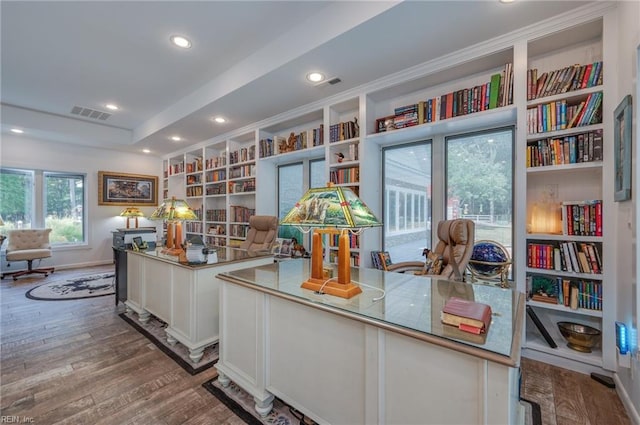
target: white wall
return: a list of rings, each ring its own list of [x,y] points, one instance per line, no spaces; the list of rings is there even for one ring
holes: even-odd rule
[[[632,201],[615,203],[616,258],[617,282],[611,282],[617,286],[617,320],[638,329],[640,325],[639,309],[640,303],[640,295],[638,291],[638,266],[636,258],[637,249],[638,225],[636,213],[640,187],[632,185]],[[637,49],[640,43],[640,2],[618,2],[619,32],[617,46],[618,63],[616,69],[611,69],[617,80],[617,94],[615,100],[616,105],[628,94],[633,95],[633,112],[638,111],[637,85],[638,67]],[[640,360],[637,352],[632,361],[633,372],[630,368],[618,367],[618,381],[621,385],[618,391],[627,403],[627,409],[634,423],[640,423],[638,412],[640,408]],[[632,132],[632,154],[638,158],[638,124],[634,122]],[[638,161],[632,159],[633,181],[637,181]],[[613,323],[608,325],[614,327]]]
[[[86,174],[87,196],[88,245],[84,247],[64,248],[55,249],[52,258],[42,261],[42,265],[52,265],[58,268],[66,268],[111,263],[113,258],[111,231],[119,227],[124,227],[124,218],[118,216],[123,207],[98,205],[98,171],[110,171],[158,176],[161,183],[162,161],[157,157],[140,154],[133,154],[76,145],[43,141],[23,135],[3,135],[0,146],[0,166],[51,171],[77,172]],[[156,223],[141,218],[139,226],[156,226]],[[17,270],[25,268],[25,263],[11,264],[10,270]],[[150,207],[141,207],[145,215],[150,215],[154,208]],[[2,269],[6,270],[7,265],[3,260]]]

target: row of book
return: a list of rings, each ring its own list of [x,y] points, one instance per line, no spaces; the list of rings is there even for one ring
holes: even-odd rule
[[[223,183],[219,184],[221,183],[217,184],[210,184],[206,185],[206,195],[217,195],[226,194],[226,184]]]
[[[217,170],[215,171],[210,171],[206,172],[205,177],[206,182],[208,183],[222,181],[226,180],[226,170]]]
[[[218,221],[222,222],[226,221],[227,214],[226,213],[226,209],[207,209],[206,212],[206,221]]]
[[[256,168],[255,164],[249,164],[247,165],[237,166],[229,168],[229,177],[230,179],[254,176]]]
[[[565,100],[551,102],[527,109],[527,130],[530,135],[579,127],[596,124],[602,122],[602,92],[590,93],[585,100],[575,104],[570,104]]]
[[[212,157],[205,160],[205,168],[207,169],[211,169],[218,168],[226,166],[227,160],[226,155],[219,155],[221,156]]]
[[[373,250],[375,251],[371,251],[371,258],[373,267],[379,270],[386,270],[388,266],[392,264],[391,261],[390,255],[388,251],[377,251]]]
[[[359,182],[359,167],[352,167],[348,168],[344,168],[330,171],[330,181],[335,184],[354,183]]]
[[[558,244],[544,243],[528,243],[527,248],[527,267],[532,268],[571,272],[591,274],[598,274],[602,273],[602,268],[601,257],[598,246],[594,243],[569,241],[571,242],[559,242]]]
[[[188,221],[184,223],[185,232],[188,233],[202,233],[203,231],[203,225],[201,222],[195,221]]]
[[[598,161],[602,161],[603,157],[603,134],[601,129],[593,131],[560,137],[542,139],[528,143],[527,148],[526,167],[532,167],[559,165]]]
[[[248,223],[251,216],[255,214],[255,208],[250,208],[243,206],[235,206],[231,205],[230,208],[230,217],[231,221],[235,222]]]
[[[241,148],[235,151],[229,153],[229,164],[235,164],[243,162],[255,160],[255,145],[252,145],[246,148]]]
[[[349,242],[349,247],[352,248],[358,248],[359,246],[359,236],[351,233],[348,234]],[[335,234],[337,235],[330,235],[328,241],[328,245],[333,248],[335,248],[339,246],[339,239],[340,235]]]
[[[595,86],[602,84],[602,72],[603,64],[601,60],[596,62],[582,65],[580,64],[571,65],[561,69],[542,73],[539,77],[537,68],[529,69],[527,73],[527,100],[532,100],[537,98],[559,94]]]
[[[184,162],[177,162],[179,163],[169,164],[168,167],[167,171],[165,173],[165,177],[182,173],[184,173],[185,169]]]
[[[329,138],[329,142],[332,143],[340,141],[347,140],[354,138],[359,137],[359,126],[357,118],[354,117],[353,121],[341,122],[330,126]]]
[[[202,158],[197,157],[199,158],[196,158],[191,162],[186,163],[186,173],[192,173],[202,171],[203,167],[202,160]]]
[[[186,196],[189,197],[193,197],[202,196],[203,194],[203,187],[200,185],[196,186],[190,186],[186,187]]]
[[[241,193],[254,192],[256,187],[255,179],[252,178],[248,180],[238,181],[229,182],[228,191],[230,193]]]
[[[350,255],[350,265],[354,267],[356,267],[360,265],[360,257],[359,253],[355,252],[351,252]],[[338,251],[334,250],[329,252],[329,262],[334,264],[338,262]]]
[[[527,276],[530,299],[540,302],[544,302],[557,305],[563,305],[572,309],[585,309],[602,311],[602,283],[597,281],[585,280],[581,279],[577,280],[560,277],[552,277],[535,275]]]
[[[489,82],[476,86],[447,93],[435,98],[409,105],[402,106],[394,109],[394,115],[378,118],[376,122],[376,133],[433,122],[504,106],[512,104],[513,98],[513,68],[511,63],[507,63],[501,73],[492,74]]]
[[[205,241],[207,245],[207,246],[222,247],[226,246],[226,238],[222,237],[214,236],[206,236]]]
[[[561,206],[562,222],[562,226],[563,234],[567,235],[584,236],[602,236],[602,200],[586,200],[582,201],[564,201]]]
[[[186,180],[186,184],[188,185],[201,184],[201,178],[202,180],[201,174],[190,174],[192,175],[187,175]]]
[[[264,158],[279,154],[298,150],[305,149],[309,146],[319,146],[324,144],[324,127],[322,123],[318,127],[300,132],[296,135],[293,131],[288,138],[281,136],[267,137],[260,140],[258,146],[259,157]]]
[[[246,238],[249,229],[249,225],[239,224],[232,224],[229,226],[229,230],[230,228],[229,234],[231,237],[235,237]]]

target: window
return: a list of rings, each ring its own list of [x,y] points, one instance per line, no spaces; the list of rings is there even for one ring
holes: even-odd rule
[[[513,192],[513,127],[502,129],[496,129],[489,131],[449,137],[446,138],[446,180],[447,195],[446,204],[446,215],[447,219],[458,218],[468,218],[475,222],[475,240],[493,240],[503,245],[512,254]]]
[[[318,159],[309,161],[310,171],[309,182],[309,188],[325,187],[327,184],[327,180],[325,174],[325,159]]]
[[[284,217],[301,197],[304,193],[303,168],[303,163],[282,165],[278,166],[278,217],[280,221]],[[278,237],[285,238],[296,238],[297,241],[302,241],[302,234],[299,230],[292,226],[279,226],[278,233]]]
[[[431,213],[430,199],[431,189],[431,141],[424,141],[416,143],[383,148],[383,193],[384,249],[389,252],[394,262],[415,260],[420,262],[423,248],[431,246],[431,237],[430,233]]]
[[[5,223],[4,229],[45,227],[53,229],[50,235],[52,245],[67,245],[82,244],[86,243],[85,218],[85,175],[79,174],[50,172],[37,170],[21,170],[2,168],[0,172],[0,214],[3,218]]]
[[[84,230],[84,175],[44,172],[44,183],[45,227],[52,228],[50,238],[51,244],[77,244],[85,241]]]

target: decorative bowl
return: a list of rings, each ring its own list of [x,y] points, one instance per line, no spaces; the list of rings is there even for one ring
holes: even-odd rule
[[[589,326],[581,324],[569,322],[558,322],[557,324],[560,331],[567,341],[568,342],[567,346],[574,350],[586,353],[590,353],[592,348],[600,343],[601,335],[601,331]]]

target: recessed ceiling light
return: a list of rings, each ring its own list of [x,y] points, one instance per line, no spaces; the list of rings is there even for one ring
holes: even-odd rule
[[[119,110],[119,106],[118,106],[114,104],[108,103],[110,104],[106,104],[105,107],[110,110]]]
[[[178,35],[174,35],[170,37],[171,42],[178,47],[186,49],[191,47],[191,41],[186,38],[182,36]]]
[[[512,3],[516,0],[499,0],[500,3]]]
[[[25,132],[21,129],[16,128],[12,128],[10,131],[17,134],[21,134]]]
[[[180,136],[173,136],[172,135],[171,140],[178,142],[182,140]]]
[[[151,152],[150,149],[145,149],[147,148],[143,149],[142,150],[143,153],[147,153],[147,154]]]
[[[219,116],[214,118],[214,121],[221,124],[221,123],[225,123],[226,121],[227,120],[223,117]]]
[[[312,72],[308,74],[307,75],[306,77],[308,81],[315,83],[323,81],[325,78],[324,74],[323,74],[319,72]]]

